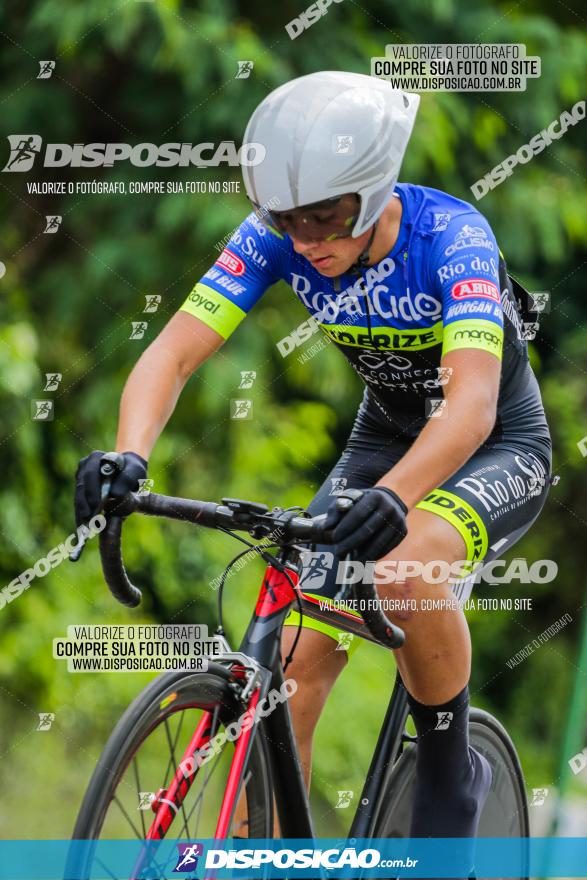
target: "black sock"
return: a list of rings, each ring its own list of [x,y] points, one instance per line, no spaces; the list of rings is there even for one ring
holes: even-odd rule
[[[475,837],[481,811],[491,785],[492,773],[488,761],[469,745],[468,731],[469,709],[469,692],[467,687],[444,705],[425,706],[408,694],[410,708],[418,736],[415,792],[410,837]]]

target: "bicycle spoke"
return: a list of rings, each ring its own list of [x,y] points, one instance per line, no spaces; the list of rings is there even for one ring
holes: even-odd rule
[[[153,870],[154,873],[154,877],[163,877],[165,869],[169,860],[169,858],[164,865],[160,865],[155,858],[156,853],[149,849],[148,852],[148,860],[147,864],[142,866],[140,876],[144,876],[146,870]]]
[[[201,804],[204,791],[203,787],[202,790],[198,795],[192,806],[188,815],[188,823],[199,804]],[[211,770],[208,777],[208,781],[211,779],[216,769],[219,765],[223,753],[220,753],[217,757]],[[195,831],[193,836],[196,837],[198,836],[197,831],[198,826],[196,821]]]
[[[252,771],[249,770],[243,778],[242,785],[239,791],[239,797],[237,801],[237,805],[244,792],[245,799],[246,797],[246,791],[248,784],[252,777]],[[247,834],[248,838],[248,829],[249,825],[248,812],[247,813],[247,818],[241,821],[238,828],[232,827],[232,833],[235,837],[236,831],[241,829],[241,826],[246,826]]]
[[[155,857],[155,853],[149,852],[148,863],[146,866],[147,869],[154,869],[154,877],[163,877],[166,868],[169,861],[169,859],[166,860],[165,864],[160,864],[156,861]],[[144,874],[145,869],[144,867],[140,874]]]
[[[138,769],[138,762],[136,754],[133,758],[132,764],[135,777],[135,781],[137,786],[137,792],[139,803],[139,809],[141,820],[142,827],[143,831],[143,837],[146,837],[146,828],[144,816],[144,811],[141,807],[140,795],[141,791],[140,779]]]
[[[108,873],[109,876],[115,880],[119,880],[105,864],[97,855],[96,857],[96,861],[101,867],[104,871]]]
[[[174,744],[172,742],[168,719],[166,716],[164,720],[166,734],[173,764],[175,768],[179,767],[175,754]],[[187,836],[189,839],[189,829],[187,825],[187,818],[184,805],[184,800],[182,797],[181,802],[181,808],[183,819],[183,826]]]
[[[117,795],[114,795],[113,800],[117,805],[127,820],[132,829],[139,840],[144,840],[144,836],[141,836],[140,832],[139,832],[128,814],[128,813],[120,801]]]
[[[178,743],[185,715],[185,711],[183,709],[181,712],[181,717],[178,726],[174,742],[174,749]],[[172,756],[170,755],[165,772],[161,786],[164,790],[167,786],[167,777],[170,770],[172,766],[173,760]]]
[[[255,774],[250,771],[236,779],[233,757],[235,743],[224,742],[219,750],[208,750],[208,759],[198,762],[204,742],[208,743],[231,720],[223,715],[228,706],[222,701],[222,682],[218,682],[218,699],[210,700],[207,690],[195,691],[194,705],[180,706],[179,713],[171,711],[160,714],[154,726],[150,728],[148,714],[140,736],[132,727],[130,732],[135,740],[129,744],[126,759],[113,752],[106,763],[109,803],[100,827],[100,838],[136,840],[143,846],[147,838],[158,829],[168,841],[154,854],[145,849],[136,865],[141,865],[149,878],[163,877],[173,866],[177,853],[172,840],[193,840],[209,832],[213,835],[215,821],[217,828],[219,805],[224,804],[224,825],[229,807],[237,807],[224,794],[223,780],[232,765],[233,787],[239,781],[239,805],[246,798],[238,826],[245,829],[248,823],[246,816],[251,796],[266,809],[264,792],[259,789]],[[175,793],[170,811],[162,810],[159,822],[140,810],[140,794],[143,789],[154,790],[163,774],[163,784],[156,790],[161,792],[161,807],[172,782]],[[116,863],[107,866],[110,858],[96,851],[94,864],[106,880],[118,880]],[[182,783],[181,764],[184,754],[194,760],[193,774]],[[111,766],[117,771],[115,785],[110,782]],[[98,789],[96,800],[99,805],[101,793]],[[235,825],[230,821],[230,834]],[[141,817],[134,815],[137,808]]]

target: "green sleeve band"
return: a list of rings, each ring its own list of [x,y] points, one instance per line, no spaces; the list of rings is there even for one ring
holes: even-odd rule
[[[452,322],[444,327],[442,356],[457,349],[472,348],[484,350],[494,354],[501,361],[503,342],[503,329],[493,322],[481,319],[466,319]]]
[[[229,299],[212,288],[200,282],[195,286],[180,309],[194,316],[217,332],[225,339],[231,335],[245,316],[245,312],[233,303]]]

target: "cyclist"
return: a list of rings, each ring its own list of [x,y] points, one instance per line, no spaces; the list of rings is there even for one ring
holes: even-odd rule
[[[244,183],[253,208],[213,266],[198,281],[186,301],[135,366],[122,396],[117,444],[127,464],[110,489],[114,498],[123,495],[147,475],[147,460],[189,376],[224,342],[267,289],[279,279],[287,280],[322,332],[338,347],[365,382],[365,393],[346,447],[309,508],[312,514],[327,512],[339,559],[351,551],[364,561],[420,563],[485,560],[509,546],[528,529],[543,507],[550,479],[551,443],[537,382],[530,367],[519,308],[495,237],[486,219],[472,205],[432,188],[396,182],[420,99],[365,75],[324,71],[293,80],[268,95],[251,116],[244,139],[267,147],[264,162],[244,169]],[[492,776],[488,761],[468,744],[468,726],[471,643],[464,613],[450,605],[453,587],[417,572],[379,588],[380,598],[416,599],[416,609],[426,608],[425,599],[446,599],[429,610],[401,611],[389,615],[406,630],[406,643],[396,654],[418,736],[416,779],[411,836],[474,837]],[[290,671],[299,686],[290,706],[308,785],[313,732],[329,692],[347,660],[346,652],[335,650],[337,633],[307,619]],[[79,462],[75,508],[78,522],[87,520],[100,506],[98,464],[101,453],[95,452]],[[326,600],[337,597],[336,565],[324,565],[321,580],[312,566],[312,592]],[[341,493],[354,502],[343,514],[336,503]],[[295,629],[285,629],[283,651],[289,652]],[[333,548],[316,547],[320,555]]]

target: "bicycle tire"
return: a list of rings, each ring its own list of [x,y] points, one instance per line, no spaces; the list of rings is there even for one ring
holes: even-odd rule
[[[190,709],[217,710],[220,724],[224,727],[239,717],[244,711],[235,693],[229,686],[230,674],[224,667],[210,663],[207,672],[187,673],[183,671],[164,673],[148,685],[126,709],[109,738],[88,785],[72,835],[73,840],[96,840],[100,838],[109,807],[113,804],[116,791],[133,760],[150,735],[164,724],[173,714]],[[262,729],[258,729],[254,737],[243,789],[246,805],[249,837],[271,838],[273,834],[272,786],[269,763]],[[175,820],[170,827],[170,834],[175,840],[180,837],[174,830]],[[86,872],[82,870],[78,873],[82,880]]]
[[[470,743],[486,757],[492,767],[493,777],[491,788],[480,819],[478,833],[478,838],[528,838],[530,833],[526,789],[521,765],[512,740],[502,724],[486,711],[471,707],[469,725]],[[409,837],[417,747],[416,743],[408,743],[393,767],[385,793],[382,799],[385,806],[376,824],[374,837],[389,838]],[[527,860],[527,851],[523,856]]]

